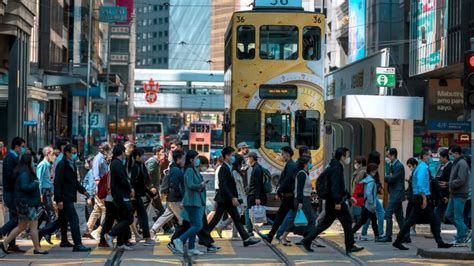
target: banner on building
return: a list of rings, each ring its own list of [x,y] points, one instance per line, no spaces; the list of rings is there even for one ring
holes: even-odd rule
[[[348,59],[349,63],[362,59],[365,55],[366,25],[366,0],[349,0],[349,45],[349,52]]]

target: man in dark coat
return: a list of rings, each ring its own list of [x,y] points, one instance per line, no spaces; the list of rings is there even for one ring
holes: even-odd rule
[[[12,141],[11,145],[11,149],[3,160],[3,198],[5,206],[9,209],[10,216],[8,222],[4,226],[0,228],[0,235],[8,235],[18,224],[18,216],[16,208],[14,201],[15,197],[15,183],[16,181],[13,175],[14,169],[18,165],[20,156],[25,154],[26,150],[25,145],[25,140],[19,137],[15,137]],[[16,244],[14,239],[9,243],[8,252],[15,252],[24,253],[25,251],[20,249]]]
[[[73,145],[69,144],[64,147],[64,157],[58,164],[55,171],[54,188],[54,198],[57,204],[59,212],[59,221],[61,228],[62,237],[60,247],[73,247],[73,252],[87,252],[91,250],[91,248],[85,247],[82,243],[79,225],[79,219],[74,205],[77,201],[77,191],[89,198],[89,195],[84,187],[80,183],[78,179],[76,163],[77,159],[77,150]],[[67,239],[67,227],[68,223],[70,227],[74,245],[70,244]]]

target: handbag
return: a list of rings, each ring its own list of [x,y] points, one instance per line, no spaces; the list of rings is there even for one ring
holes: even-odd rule
[[[294,222],[295,227],[301,227],[306,226],[308,225],[308,221],[302,209],[298,209],[295,217]]]
[[[100,199],[105,199],[108,194],[108,182],[110,178],[110,172],[108,172],[102,176],[97,187],[97,197]]]
[[[263,224],[267,222],[266,211],[266,210],[265,206],[260,205],[256,205],[252,207],[250,211],[250,217],[253,224],[259,223]]]
[[[18,214],[20,215],[24,215],[24,216],[28,215],[28,209],[29,207],[27,203],[22,199],[17,199],[15,203],[17,211]]]

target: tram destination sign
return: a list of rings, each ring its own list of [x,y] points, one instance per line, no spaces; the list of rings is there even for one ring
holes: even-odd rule
[[[284,85],[280,84],[274,85],[264,84],[266,85],[261,85],[259,89],[259,95],[260,99],[265,99],[286,100],[293,100],[297,99],[297,86],[295,85]]]
[[[302,7],[302,0],[255,0],[254,3],[254,8],[284,8],[301,9]]]

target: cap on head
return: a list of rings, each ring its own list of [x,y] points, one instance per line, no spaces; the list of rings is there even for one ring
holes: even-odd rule
[[[250,157],[254,159],[255,160],[259,159],[258,158],[258,154],[255,152],[250,152],[248,155],[248,157]]]
[[[248,148],[249,147],[247,143],[245,142],[240,142],[237,146],[238,149]]]

